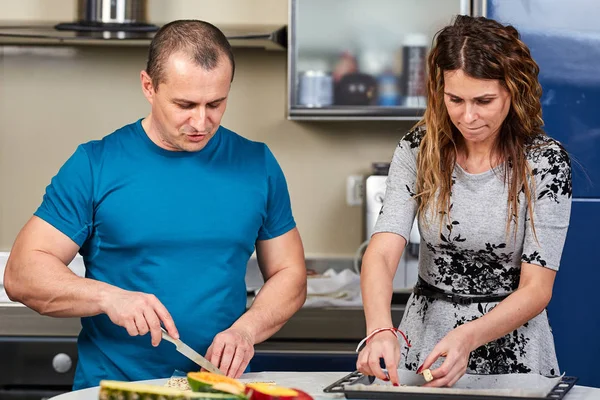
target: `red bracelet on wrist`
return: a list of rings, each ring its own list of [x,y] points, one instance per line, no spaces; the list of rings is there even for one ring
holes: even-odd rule
[[[368,344],[368,341],[376,334],[385,331],[390,331],[395,334],[395,335],[398,339],[398,333],[400,333],[405,341],[407,345],[407,347],[411,347],[411,346],[405,334],[400,330],[396,328],[392,327],[389,327],[385,328],[380,328],[376,329],[373,331],[362,340],[359,343],[356,349],[356,352],[359,352],[359,350],[363,344]]]

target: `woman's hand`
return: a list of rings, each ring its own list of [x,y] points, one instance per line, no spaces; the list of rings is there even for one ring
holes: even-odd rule
[[[378,333],[371,337],[367,344],[359,354],[357,361],[357,369],[365,375],[372,375],[382,380],[389,380],[395,385],[399,385],[399,379],[397,370],[400,358],[400,348],[397,336],[392,331],[384,331]],[[388,375],[383,370],[380,364],[380,358],[384,359]]]
[[[434,364],[439,357],[445,357],[445,360],[440,367],[430,371],[434,379],[422,386],[428,387],[452,387],[465,373],[472,348],[472,340],[464,325],[449,332],[434,348],[416,372],[420,374],[423,370],[428,369]]]

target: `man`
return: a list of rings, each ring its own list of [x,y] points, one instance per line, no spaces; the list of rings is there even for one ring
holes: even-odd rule
[[[176,352],[174,345],[161,340],[161,323],[172,336],[179,337],[208,358],[230,377],[240,377],[254,354],[253,346],[271,336],[302,306],[306,295],[306,275],[302,244],[293,218],[285,178],[271,151],[264,144],[250,141],[220,126],[234,72],[234,58],[223,32],[203,21],[175,21],[160,29],[151,43],[147,68],[141,72],[142,91],[151,105],[151,113],[146,117],[99,140],[81,145],[50,182],[40,208],[17,236],[6,269],[4,283],[9,297],[45,315],[60,317],[82,317],[82,329],[78,341],[79,357],[73,389],[97,385],[101,379],[139,380],[171,376],[174,370],[191,371],[200,368]],[[265,284],[247,312],[246,308],[245,269],[255,248]],[[86,278],[77,277],[66,267],[79,251],[86,263]]]

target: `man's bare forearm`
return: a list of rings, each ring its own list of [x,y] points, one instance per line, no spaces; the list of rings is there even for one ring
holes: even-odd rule
[[[103,313],[104,300],[115,287],[105,283],[80,277],[75,274],[58,258],[50,254],[40,251],[29,251],[25,254],[11,256],[6,268],[5,281],[6,290],[10,299],[22,303],[41,314],[56,317],[81,317],[97,315]]]
[[[233,327],[239,326],[250,331],[255,340],[255,344],[263,341],[267,339],[279,330],[292,315],[302,307],[306,298],[306,276],[304,272],[297,269],[290,268],[279,271],[269,279],[265,283],[254,300],[252,305],[248,311],[244,314],[234,323]]]

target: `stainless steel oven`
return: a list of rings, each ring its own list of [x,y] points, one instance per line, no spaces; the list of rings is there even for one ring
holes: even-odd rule
[[[35,400],[48,399],[59,394],[71,391],[77,358],[76,337],[54,337],[0,336],[0,400]]]
[[[77,336],[81,328],[79,318],[53,318],[41,315],[19,303],[11,302],[6,295],[3,285],[4,268],[8,258],[8,253],[0,252],[0,400],[37,400],[46,399],[71,390],[77,361]],[[72,264],[72,268],[80,277],[84,272],[82,260],[78,256]]]

